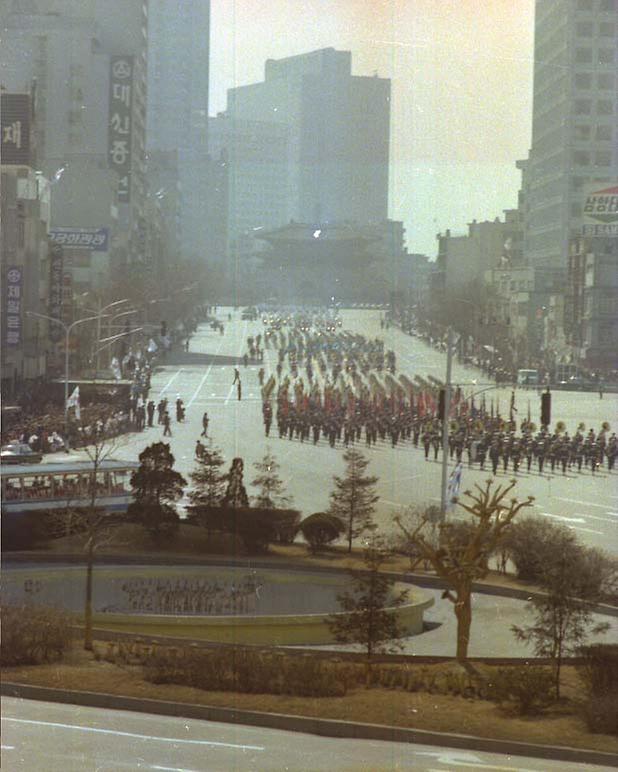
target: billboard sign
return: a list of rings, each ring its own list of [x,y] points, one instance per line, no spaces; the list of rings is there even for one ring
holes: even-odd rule
[[[22,340],[22,315],[23,275],[23,267],[17,266],[8,266],[6,273],[6,279],[5,283],[6,289],[5,303],[6,323],[6,345],[11,347],[20,345]]]
[[[618,186],[599,188],[598,184],[589,188],[584,197],[582,235],[587,236],[618,237]]]
[[[31,165],[31,96],[26,94],[3,93],[0,98],[0,155],[3,165]]]
[[[49,233],[49,237],[52,243],[59,245],[65,248],[77,248],[95,251],[108,251],[109,241],[109,229],[105,227],[97,228],[84,228],[62,227],[58,226],[50,229]]]
[[[49,298],[49,315],[55,319],[61,320],[62,316],[63,296],[63,273],[64,269],[63,250],[61,246],[57,244],[52,244],[51,250],[50,267]],[[62,330],[60,324],[51,324],[49,330],[49,337],[51,341],[57,343],[62,339]]]
[[[118,173],[118,201],[127,204],[130,200],[131,167],[132,113],[133,93],[133,78],[134,56],[112,56],[110,60],[109,120],[108,127],[108,159],[110,167]]]

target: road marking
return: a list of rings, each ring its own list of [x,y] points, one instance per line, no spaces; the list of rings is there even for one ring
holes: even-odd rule
[[[596,504],[592,502],[572,499],[573,498],[559,497],[554,497],[559,500],[574,503],[606,509],[608,505],[606,504]]]
[[[264,751],[265,747],[259,746],[245,745],[203,740],[195,740],[172,737],[164,737],[147,735],[115,730],[52,722],[45,721],[24,719],[9,717],[3,717],[1,721],[25,724],[46,726],[63,729],[70,729],[87,732],[112,735],[179,744],[192,744],[231,748],[246,750]]]
[[[171,384],[175,379],[182,371],[181,367],[169,380],[168,382],[162,389],[159,393],[159,397],[160,396],[168,389]]]
[[[556,519],[567,522],[586,522],[586,520],[578,518],[570,518],[556,515],[551,513],[545,512],[541,512],[538,514]],[[572,525],[567,525],[568,529],[592,533],[602,535],[607,535],[604,532]]]
[[[167,772],[199,772],[196,770],[192,770],[184,768],[167,767],[156,765],[151,765],[149,768],[153,770],[159,770]]]
[[[15,748],[15,746],[1,744],[0,747],[1,750],[14,750]]]

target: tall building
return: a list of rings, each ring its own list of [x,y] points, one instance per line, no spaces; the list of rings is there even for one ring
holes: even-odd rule
[[[35,85],[35,129],[38,151],[38,165],[53,186],[51,225],[57,228],[110,228],[116,258],[121,263],[144,260],[145,208],[145,149],[147,8],[140,0],[14,0],[2,17],[3,42],[0,51],[0,68],[3,86],[11,90],[28,91]],[[85,254],[73,255],[86,261],[88,250],[79,250]]]
[[[618,3],[614,0],[537,0],[535,19],[533,118],[531,150],[527,164],[523,165],[523,186],[526,191],[526,210],[524,220],[524,254],[531,265],[562,269],[566,274],[569,238],[582,234],[584,200],[588,191],[615,185],[618,177],[618,130],[617,123],[618,101],[617,74],[618,50]]]
[[[288,205],[286,219],[316,224],[350,221],[361,223],[384,221],[387,217],[390,113],[390,80],[376,77],[352,76],[351,71],[351,52],[328,48],[283,59],[266,61],[264,81],[228,90],[227,115],[232,127],[236,122],[253,121],[284,124],[288,129]]]
[[[206,222],[208,187],[208,150],[209,50],[210,0],[148,0],[148,77],[147,146],[149,151],[173,152],[177,154],[181,202],[180,211],[180,231],[181,247],[184,254],[194,260],[201,260],[204,256],[205,243],[208,237]]]

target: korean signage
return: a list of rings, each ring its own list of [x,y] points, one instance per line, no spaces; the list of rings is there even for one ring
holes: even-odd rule
[[[8,266],[6,274],[6,345],[9,346],[17,346],[21,344],[22,310],[23,272],[23,268],[16,266]]]
[[[112,56],[110,62],[109,122],[108,131],[108,158],[110,167],[116,171],[119,179],[118,196],[119,202],[126,203],[130,201],[131,163],[132,113],[133,89],[133,76],[134,58],[130,56]]]
[[[50,271],[49,296],[49,315],[54,318],[60,320],[62,316],[63,294],[63,271],[64,267],[63,250],[61,246],[54,244],[51,248]],[[62,336],[62,330],[60,324],[51,324],[49,330],[49,337],[52,342],[57,342],[61,340]]]
[[[31,121],[31,97],[27,94],[17,94],[7,93],[1,95],[0,110],[0,155],[2,164],[19,165],[31,165],[30,131]]]
[[[586,192],[584,196],[582,236],[609,236],[618,237],[618,186],[599,188],[597,184]]]
[[[66,248],[79,248],[94,251],[107,251],[109,242],[109,228],[83,228],[61,227],[55,227],[49,230],[49,237],[51,242]]]

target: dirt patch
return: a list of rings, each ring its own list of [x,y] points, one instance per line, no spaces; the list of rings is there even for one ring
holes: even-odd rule
[[[249,710],[355,721],[542,744],[563,746],[618,753],[618,738],[588,733],[584,723],[577,713],[577,696],[581,689],[575,668],[565,667],[563,687],[565,699],[545,714],[529,718],[510,716],[488,701],[420,692],[411,693],[379,688],[351,690],[345,697],[321,698],[304,698],[279,695],[208,692],[188,687],[146,683],[141,676],[141,668],[136,666],[120,666],[96,659],[93,655],[76,647],[69,652],[62,663],[30,667],[6,668],[3,673],[4,681],[57,688]],[[102,652],[103,644],[97,647]]]

